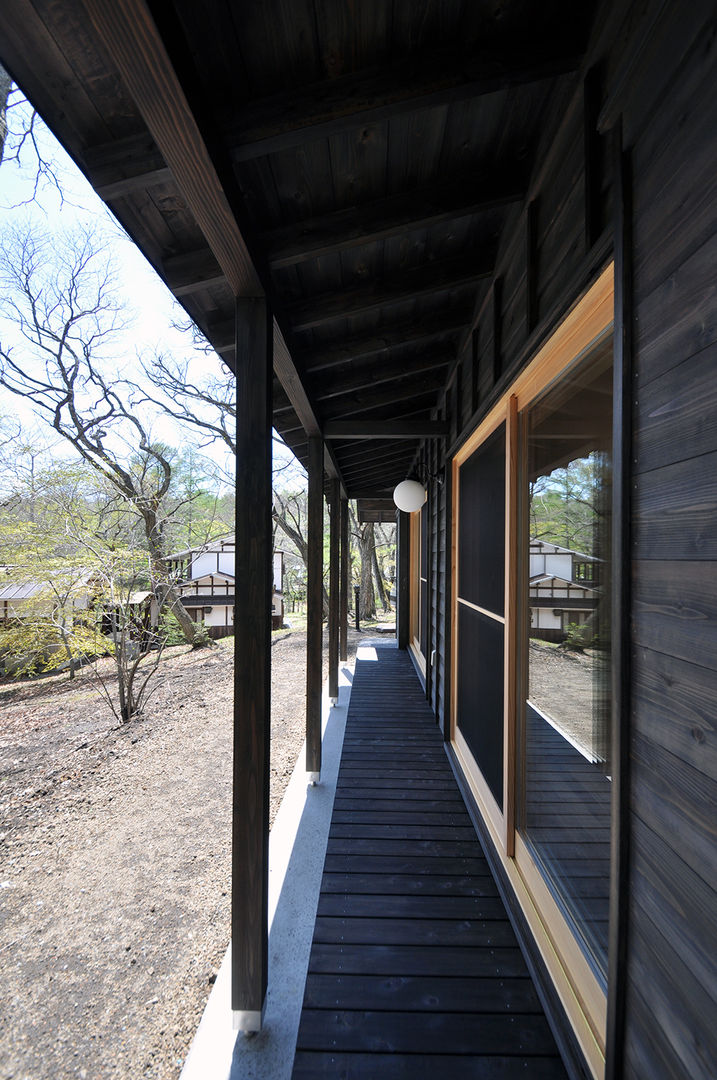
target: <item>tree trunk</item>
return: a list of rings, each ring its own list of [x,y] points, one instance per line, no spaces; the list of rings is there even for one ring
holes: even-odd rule
[[[361,563],[360,586],[360,615],[362,619],[373,618],[376,613],[375,595],[374,591],[372,562],[375,551],[374,526],[373,522],[368,522],[359,527],[359,548]]]
[[[175,616],[186,640],[193,648],[197,646],[197,627],[184,606],[174,585],[166,580],[167,574],[160,528],[154,508],[150,506],[142,506],[141,510],[150,556],[150,568],[153,590],[160,601],[160,607],[167,609]]]
[[[378,597],[381,603],[384,613],[389,613],[391,610],[391,606],[378,561],[375,544],[375,534],[374,537],[374,543],[372,549],[372,566]]]

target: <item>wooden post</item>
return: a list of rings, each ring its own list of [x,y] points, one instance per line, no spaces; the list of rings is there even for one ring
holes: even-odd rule
[[[321,701],[322,677],[323,556],[323,440],[317,436],[311,436],[308,441],[308,519],[307,614],[307,649],[306,742],[306,768],[312,783],[319,782],[321,766]]]
[[[632,538],[631,534],[632,372],[634,310],[632,267],[633,249],[633,187],[631,154],[623,147],[621,118],[613,131],[615,276],[613,368],[613,493],[611,611],[611,675],[612,729],[611,770],[612,774],[610,903],[605,1080],[621,1080],[625,1074],[625,1018],[627,1006],[628,938],[630,922],[630,876],[631,856],[630,807],[631,793],[630,770],[631,736],[631,576]]]
[[[330,531],[329,554],[329,656],[328,689],[329,697],[335,702],[338,698],[339,631],[339,582],[340,578],[339,553],[340,529],[339,483],[337,479],[332,479],[330,485]]]
[[[407,649],[409,642],[409,606],[410,602],[409,583],[410,531],[410,515],[400,511],[398,515],[397,558],[397,629],[398,648]]]
[[[268,865],[272,550],[271,481],[272,321],[265,298],[239,298],[236,303],[236,356],[237,410],[234,723],[233,793],[231,1005],[236,1028],[250,1033],[261,1029],[266,995],[268,963]]]
[[[348,658],[347,636],[348,624],[350,551],[349,546],[349,522],[348,499],[341,498],[340,503],[340,597],[339,630],[340,637],[339,652],[339,661],[346,662]]]

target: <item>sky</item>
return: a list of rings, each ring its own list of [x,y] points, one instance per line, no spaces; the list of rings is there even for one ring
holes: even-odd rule
[[[50,161],[59,180],[63,195],[47,180],[41,180],[34,199],[33,195],[37,173],[37,157],[29,146],[22,151],[19,166],[14,160],[4,160],[0,167],[0,233],[27,220],[42,231],[60,232],[91,223],[110,239],[113,256],[116,262],[118,289],[132,316],[126,345],[122,342],[123,355],[135,357],[137,352],[161,351],[189,361],[193,377],[198,378],[204,370],[220,375],[225,369],[217,354],[201,352],[194,347],[191,334],[174,328],[173,324],[187,325],[188,317],[150,265],[122,229],[48,129],[40,121],[36,123],[38,147],[44,160]],[[14,396],[0,388],[0,417],[19,416],[24,426],[32,427],[32,412]],[[15,87],[11,98],[12,108],[8,110],[9,129],[16,132],[32,111]],[[153,423],[153,435],[169,442],[181,441],[181,436],[171,420],[160,417]],[[230,465],[223,450],[218,446],[200,451],[225,468]],[[17,331],[0,315],[0,334],[4,342],[17,336]],[[288,449],[278,449],[275,441],[275,456],[280,464],[295,460]],[[297,484],[302,482],[303,470],[296,462],[296,469],[288,470]]]

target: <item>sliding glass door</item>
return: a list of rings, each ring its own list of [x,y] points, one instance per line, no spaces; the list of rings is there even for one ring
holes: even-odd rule
[[[483,818],[596,1075],[600,1075],[605,1034],[611,835],[611,645],[610,624],[613,375],[612,370],[612,271],[609,267],[453,458],[453,595],[452,744]]]

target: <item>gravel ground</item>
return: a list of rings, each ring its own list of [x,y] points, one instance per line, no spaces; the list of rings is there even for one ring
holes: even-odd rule
[[[164,677],[147,710],[148,715],[120,728],[97,697],[89,672],[81,672],[71,684],[66,676],[0,686],[0,948],[3,977],[0,987],[0,1076],[5,1080],[177,1078],[228,942],[231,799],[232,640],[228,638],[213,649],[191,653],[184,646],[169,650],[162,666]],[[271,814],[274,818],[304,738],[305,633],[290,632],[273,643]],[[360,636],[350,631],[350,650]]]
[[[529,649],[529,698],[537,708],[552,718],[556,724],[561,729],[590,755],[594,737],[594,713],[596,686],[593,680],[597,680],[605,659],[601,653],[589,650],[583,654],[539,643],[532,639]],[[609,678],[609,668],[604,668],[603,677]]]

